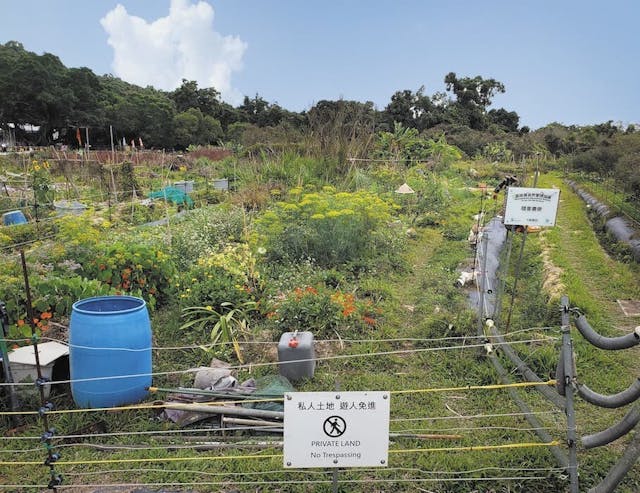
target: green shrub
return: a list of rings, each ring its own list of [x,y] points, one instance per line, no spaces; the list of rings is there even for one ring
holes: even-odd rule
[[[308,258],[321,267],[332,267],[346,264],[351,261],[374,258],[386,245],[386,226],[392,218],[393,205],[364,190],[352,193],[344,192],[337,193],[333,187],[324,187],[321,192],[305,193],[299,188],[290,191],[290,200],[279,202],[256,221],[256,226],[258,235],[256,239],[260,247],[266,248],[266,254],[269,259],[278,262],[297,261]]]
[[[92,209],[78,216],[74,215],[67,215],[55,219],[51,224],[56,233],[56,239],[33,248],[30,252],[30,256],[34,261],[38,261],[44,264],[51,263],[54,271],[58,276],[77,275],[74,268],[70,274],[69,263],[84,265],[94,258],[97,253],[99,243],[106,233],[111,234],[111,222],[95,217]]]
[[[273,310],[267,313],[267,317],[283,331],[312,331],[316,336],[325,337],[331,337],[336,334],[344,335],[345,331],[357,331],[375,326],[378,322],[379,310],[375,308],[372,302],[359,300],[351,293],[335,290],[320,285],[316,287],[310,286],[297,287],[287,293],[279,295],[273,306]]]
[[[29,265],[31,298],[33,311],[39,333],[46,331],[47,321],[52,318],[57,319],[70,317],[72,305],[77,300],[95,296],[110,294],[114,292],[111,288],[96,280],[90,280],[79,276],[71,277],[59,277],[45,270],[36,270],[33,265]],[[27,300],[22,273],[6,271],[0,274],[0,299],[5,303],[8,315],[9,329],[9,339],[28,337],[31,333],[31,329],[27,322]]]
[[[123,203],[119,204],[117,215],[119,220],[127,224],[134,225],[141,225],[145,223],[156,221],[164,218],[168,215],[174,215],[177,211],[177,206],[168,203],[160,202],[152,202],[148,205],[140,202],[135,202],[131,203]]]
[[[438,177],[438,175],[429,170],[425,165],[418,165],[411,168],[407,175],[407,182],[415,192],[415,210],[416,214],[429,213],[440,215],[444,213],[451,200],[451,196],[448,189],[446,182]]]
[[[207,256],[199,259],[187,272],[180,277],[177,286],[180,305],[184,307],[191,306],[210,306],[217,311],[221,311],[224,302],[237,306],[251,300],[259,287],[260,276],[256,268],[255,260],[247,244],[232,244],[226,246],[221,252],[211,253]]]
[[[79,300],[95,296],[99,296],[115,294],[115,290],[101,282],[97,280],[92,280],[78,276],[73,277],[60,277],[38,278],[31,284],[33,295],[32,301],[34,310],[41,312],[50,312],[57,317],[66,317],[70,316],[73,303]]]
[[[246,215],[241,208],[230,206],[215,206],[196,210],[189,212],[183,221],[177,224],[174,228],[171,240],[171,249],[175,263],[181,269],[187,270],[198,259],[210,253],[219,251],[227,244],[241,241],[245,227]]]
[[[90,260],[82,266],[88,278],[96,279],[116,290],[116,294],[123,293],[144,297],[150,308],[154,309],[157,302],[166,301],[169,297],[171,288],[170,283],[175,273],[175,266],[169,255],[162,248],[142,242],[138,243],[117,240],[108,245],[102,245],[95,257]]]
[[[39,162],[35,159],[30,170],[30,184],[34,194],[34,217],[42,217],[43,213],[53,208],[54,195],[55,193],[52,184],[51,176],[49,172],[50,167],[48,161]]]
[[[261,174],[260,179],[263,183],[280,183],[290,187],[311,184],[320,184],[324,182],[322,176],[326,168],[323,161],[315,158],[301,156],[294,152],[285,152],[276,160],[266,160],[261,163],[259,173]]]

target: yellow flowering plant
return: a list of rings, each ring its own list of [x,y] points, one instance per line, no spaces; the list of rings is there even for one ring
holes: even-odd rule
[[[332,267],[363,258],[370,258],[376,255],[376,250],[384,246],[386,229],[394,210],[393,204],[368,191],[346,192],[338,192],[332,187],[325,187],[320,191],[305,191],[299,188],[291,190],[287,201],[279,201],[256,221],[257,236],[253,239],[265,249],[270,260],[281,261],[294,261],[307,258],[324,267]]]
[[[256,293],[261,287],[261,277],[256,265],[256,260],[248,245],[244,243],[231,243],[223,247],[221,251],[211,252],[201,258],[186,272],[182,276],[183,280],[179,282],[179,301],[182,306],[211,306],[216,310],[221,310],[223,303],[228,302],[237,305],[254,299]]]

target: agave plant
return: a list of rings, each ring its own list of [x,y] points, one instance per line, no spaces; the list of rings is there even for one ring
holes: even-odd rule
[[[256,308],[256,303],[252,301],[248,301],[235,306],[230,302],[225,302],[221,303],[221,310],[217,311],[210,306],[199,306],[187,307],[183,309],[183,317],[191,319],[179,328],[184,329],[194,327],[201,329],[207,328],[213,324],[210,334],[212,344],[221,343],[232,343],[235,352],[240,363],[244,363],[240,348],[238,341],[240,335],[247,331],[248,323],[248,313]]]

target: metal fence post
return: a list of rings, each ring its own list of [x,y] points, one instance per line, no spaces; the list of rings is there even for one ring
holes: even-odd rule
[[[564,371],[565,411],[567,419],[567,443],[569,450],[569,465],[570,487],[571,493],[579,493],[577,452],[576,429],[576,420],[574,406],[573,383],[575,377],[573,366],[573,351],[570,330],[569,301],[568,296],[563,296],[561,300],[561,309],[562,355],[564,367]]]

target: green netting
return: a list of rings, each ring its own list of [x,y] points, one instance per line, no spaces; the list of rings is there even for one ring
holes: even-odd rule
[[[169,186],[160,190],[151,192],[149,193],[148,197],[154,199],[164,199],[179,205],[185,205],[190,208],[194,205],[193,200],[189,197],[187,193],[179,189],[174,187]]]
[[[270,375],[256,379],[256,391],[250,395],[258,400],[261,396],[267,398],[274,397],[283,397],[285,392],[295,392],[295,389],[286,377],[279,375]],[[284,411],[284,404],[281,402],[260,402],[256,403],[248,403],[242,406],[257,409],[275,411]]]

